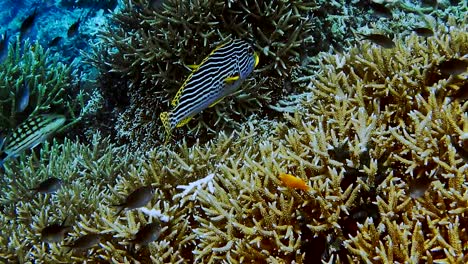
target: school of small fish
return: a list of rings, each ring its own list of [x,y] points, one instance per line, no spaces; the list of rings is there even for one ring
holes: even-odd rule
[[[361,36],[363,40],[367,40],[386,49],[394,48],[396,44],[394,42],[391,37],[384,34],[378,33],[373,33],[367,34],[357,33],[357,35]],[[391,8],[387,4],[383,3],[379,3],[371,0],[369,3],[370,8],[377,17],[388,19],[393,19],[393,13]],[[413,32],[419,36],[425,38],[430,37],[434,35],[434,33],[431,27],[425,26],[415,26],[408,29]]]
[[[116,217],[124,210],[130,210],[140,208],[144,206],[154,197],[155,187],[151,186],[142,186],[144,187],[137,188],[129,194],[128,194],[123,203],[116,205],[117,209]],[[135,246],[144,246],[158,239],[162,229],[161,223],[155,220],[154,222],[143,225],[135,235],[133,239],[129,240],[129,243]],[[55,223],[45,226],[41,231],[41,241],[48,243],[59,243],[63,241],[72,226],[66,224],[68,218],[66,218],[60,223]],[[77,238],[72,242],[63,246],[69,248],[67,253],[73,250],[76,251],[83,251],[98,245],[106,235],[104,234],[90,233]],[[62,184],[62,181],[56,178],[52,177],[42,182],[36,187],[31,189],[31,190],[42,193],[52,193],[58,190]]]

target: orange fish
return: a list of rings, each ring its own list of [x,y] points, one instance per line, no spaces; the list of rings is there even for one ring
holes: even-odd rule
[[[300,189],[306,191],[307,191],[311,188],[305,182],[305,181],[297,177],[290,174],[282,173],[279,174],[279,179],[282,181],[285,186],[296,189]]]

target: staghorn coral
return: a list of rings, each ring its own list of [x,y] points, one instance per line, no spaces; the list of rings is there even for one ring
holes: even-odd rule
[[[261,106],[275,103],[283,94],[293,92],[290,83],[294,70],[309,53],[314,53],[329,48],[327,39],[341,39],[350,34],[344,22],[345,18],[353,15],[353,9],[343,9],[343,3],[323,1],[229,1],[206,0],[202,1],[166,1],[158,8],[151,7],[151,1],[137,0],[126,0],[121,11],[115,14],[113,18],[114,25],[101,33],[101,39],[90,59],[101,71],[103,93],[113,106],[118,118],[116,129],[121,139],[133,142],[149,141],[149,145],[159,144],[162,135],[158,118],[159,113],[168,109],[168,104],[184,80],[183,76],[188,76],[189,72],[183,65],[200,63],[218,44],[231,38],[242,38],[250,41],[260,53],[260,63],[257,76],[246,81],[238,93],[194,118],[195,122],[188,123],[190,132],[183,131],[184,136],[199,137],[205,130],[212,134],[217,129],[231,129],[254,112],[259,112]],[[328,17],[331,12],[336,15]],[[317,38],[322,41],[314,43]]]
[[[344,170],[359,169],[358,185],[362,196],[369,200],[359,199],[356,204],[377,204],[379,217],[368,218],[357,226],[357,233],[342,237],[344,249],[349,251],[347,258],[352,261],[387,263],[392,262],[466,262],[466,252],[461,245],[466,244],[462,220],[466,189],[466,168],[464,160],[457,157],[457,152],[451,142],[451,137],[464,139],[466,124],[465,103],[447,98],[466,85],[466,76],[440,76],[437,67],[441,61],[453,58],[463,58],[468,52],[466,22],[457,25],[453,20],[447,26],[440,26],[436,37],[424,40],[412,34],[398,43],[395,49],[385,50],[367,45],[352,49],[345,56],[325,55],[321,73],[310,84],[314,104],[309,107],[326,131],[333,131],[331,140],[347,143],[350,152]],[[410,198],[411,181],[421,177],[427,177],[433,182],[422,198],[415,199]],[[362,163],[362,153],[369,155],[368,164]]]
[[[240,262],[303,263],[342,263],[437,262],[466,263],[467,236],[465,215],[467,202],[466,161],[462,151],[467,135],[466,102],[451,97],[466,84],[466,72],[457,77],[439,75],[437,68],[441,61],[451,58],[464,58],[468,49],[466,22],[458,23],[451,20],[448,24],[439,26],[435,36],[426,39],[411,35],[397,40],[395,49],[383,49],[369,43],[341,55],[322,53],[319,70],[299,80],[308,82],[306,93],[292,96],[276,109],[290,112],[280,121],[263,120],[253,116],[235,132],[223,132],[206,143],[199,141],[190,146],[185,142],[176,147],[158,146],[146,153],[128,153],[120,160],[107,140],[98,145],[97,150],[67,141],[70,145],[83,147],[77,152],[66,150],[56,160],[86,160],[87,168],[105,168],[122,162],[122,166],[107,173],[97,173],[98,169],[81,170],[82,166],[71,166],[80,173],[74,180],[84,181],[90,186],[104,178],[109,180],[89,193],[94,202],[82,213],[73,210],[73,228],[66,242],[86,233],[103,233],[107,237],[88,254],[68,253],[61,243],[51,245],[38,243],[29,225],[18,225],[17,232],[11,233],[1,229],[0,243],[10,245],[0,256],[13,261],[15,247],[22,261],[29,261],[25,252],[29,250],[44,257],[37,262],[57,261],[129,263],[236,263]],[[0,212],[0,220],[16,224],[12,212],[19,211],[23,221],[30,221],[32,212],[37,212],[32,224],[37,229],[43,227],[46,221],[62,220],[64,212],[57,212],[51,220],[45,217],[63,207],[48,204],[42,195],[30,201],[17,201],[4,207]],[[137,187],[149,184],[157,186],[156,194],[146,208],[129,211],[118,217],[110,206]],[[130,242],[140,227],[152,221],[161,221],[162,231],[159,240],[135,250]],[[290,173],[304,180],[313,188],[308,192],[287,188],[279,179],[279,173]],[[427,177],[432,182],[418,199],[411,197],[411,184],[420,177]],[[81,182],[71,189],[66,188],[53,197],[57,199],[68,193],[76,194],[83,187]],[[32,177],[19,177],[19,170],[10,169],[8,180],[15,176],[24,181]],[[36,159],[22,157],[18,165],[26,168],[26,163]],[[45,158],[54,151],[44,151]],[[14,200],[14,195],[9,195],[7,201]],[[107,161],[100,167],[98,161]],[[52,149],[61,147],[54,143]]]
[[[254,137],[247,137],[239,154],[220,162],[213,172],[212,187],[199,188],[195,194],[188,193],[184,200],[195,200],[197,226],[193,229],[196,236],[195,261],[206,263],[225,261],[311,262],[320,260],[336,262],[396,262],[435,261],[462,262],[466,253],[463,247],[466,243],[462,221],[466,197],[466,169],[447,136],[465,128],[464,105],[457,101],[447,100],[446,95],[455,87],[445,79],[427,83],[432,68],[448,57],[461,57],[466,54],[466,29],[450,25],[450,29],[441,26],[437,37],[424,40],[413,35],[399,41],[395,49],[387,50],[367,45],[368,53],[358,53],[361,49],[355,48],[345,55],[323,55],[322,70],[310,85],[310,94],[304,96],[301,110],[288,118],[289,124],[279,123],[273,135],[250,142]],[[309,194],[283,188],[277,176],[283,170],[308,180],[313,189]],[[422,174],[432,178],[432,186],[422,198],[412,199],[409,194],[409,182]],[[327,249],[317,256],[311,253],[318,243]],[[233,141],[230,146],[235,150],[237,141]]]
[[[10,261],[23,263],[28,260],[33,260],[37,263],[56,263],[69,260],[71,255],[66,253],[68,249],[58,244],[48,244],[40,241],[40,232],[47,224],[62,222],[65,218],[67,224],[74,226],[76,221],[92,214],[101,202],[108,194],[105,190],[106,184],[112,184],[119,173],[126,168],[131,161],[129,157],[122,158],[124,154],[117,154],[124,150],[111,144],[108,139],[101,139],[97,133],[91,142],[92,146],[72,142],[66,138],[62,144],[55,141],[51,144],[45,143],[38,155],[22,155],[17,162],[6,168],[0,183],[1,192],[0,201],[1,207],[0,220],[2,228],[2,243],[0,247],[0,256]],[[36,194],[29,189],[36,185],[41,179],[45,179],[52,176],[62,179],[65,184],[54,194]]]
[[[15,44],[9,45],[7,58],[0,65],[0,130],[7,130],[13,128],[24,120],[29,116],[44,113],[62,113],[67,115],[72,121],[67,127],[75,123],[86,113],[82,111],[85,104],[86,98],[84,91],[76,91],[72,88],[76,85],[72,75],[72,68],[60,62],[58,57],[51,54],[49,50],[45,50],[38,42],[31,44],[28,41],[22,42],[17,38]],[[29,103],[25,109],[21,112],[16,111],[20,93],[25,85],[30,90]],[[74,99],[71,98],[74,93]]]

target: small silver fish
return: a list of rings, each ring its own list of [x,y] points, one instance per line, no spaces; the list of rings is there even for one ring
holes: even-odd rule
[[[65,123],[66,119],[63,115],[54,115],[50,114],[48,115],[39,115],[29,118],[12,131],[13,132],[6,137],[0,149],[0,166],[1,168],[6,160],[12,157],[16,157],[27,149],[31,149],[45,141],[49,135],[55,132]]]
[[[411,198],[416,199],[424,196],[424,194],[426,191],[430,186],[432,182],[433,181],[426,176],[420,176],[420,177],[413,180],[409,183],[409,194]]]
[[[53,177],[52,177],[43,181],[37,186],[36,187],[31,189],[32,190],[39,193],[52,193],[56,191],[62,187],[63,181],[57,178]]]
[[[170,139],[171,132],[176,127],[180,127],[188,123],[192,117],[208,107],[212,107],[228,95],[236,91],[244,80],[249,76],[258,64],[259,60],[258,54],[254,51],[252,46],[248,42],[241,40],[234,40],[216,47],[199,65],[192,66],[193,71],[187,78],[175,96],[171,103],[174,108],[170,111],[161,113],[160,117],[166,132],[166,142]]]
[[[70,250],[85,250],[90,248],[96,245],[101,241],[103,235],[99,234],[92,233],[90,234],[84,235],[76,239],[72,244],[66,245],[64,246],[70,248]]]
[[[30,90],[29,86],[26,81],[25,81],[23,85],[19,88],[17,92],[15,101],[16,105],[16,111],[19,113],[23,112],[25,110],[29,103],[30,94]]]
[[[145,186],[139,188],[135,190],[127,196],[126,201],[118,205],[113,205],[119,208],[117,213],[115,214],[116,216],[120,214],[124,209],[129,210],[139,208],[145,206],[152,198],[155,192],[155,187],[151,186]]]
[[[31,14],[24,19],[20,27],[20,35],[21,39],[23,39],[25,34],[31,29],[33,25],[37,15],[37,8],[35,8],[32,14]]]
[[[368,40],[384,48],[389,49],[393,48],[395,47],[395,43],[393,42],[391,38],[382,34],[364,34],[358,33],[358,35],[362,36],[364,40],[365,39]]]
[[[153,223],[149,223],[144,226],[136,233],[135,237],[132,241],[133,244],[141,246],[144,246],[158,239],[160,235],[161,231],[161,226],[159,222],[155,222]]]
[[[66,232],[72,227],[70,226],[65,225],[65,223],[67,219],[65,218],[61,224],[52,224],[42,229],[41,234],[41,238],[43,242],[52,243],[56,243],[60,242],[64,239]]]
[[[468,71],[468,59],[464,59],[453,58],[440,62],[437,66],[437,67],[442,74],[445,75],[458,75]]]

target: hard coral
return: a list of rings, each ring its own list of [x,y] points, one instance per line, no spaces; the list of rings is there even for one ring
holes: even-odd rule
[[[103,74],[103,80],[106,84],[103,88],[104,96],[110,98],[117,94],[123,96],[128,104],[118,106],[117,113],[119,117],[117,128],[121,137],[135,142],[148,141],[149,146],[155,145],[162,137],[161,126],[157,119],[159,113],[168,109],[168,103],[189,73],[184,65],[198,63],[220,43],[231,38],[241,38],[251,41],[260,54],[260,68],[255,79],[248,80],[243,86],[243,90],[238,92],[235,100],[227,99],[201,115],[195,117],[196,122],[189,123],[190,129],[214,131],[232,126],[254,112],[258,112],[260,106],[276,102],[285,92],[292,92],[287,89],[293,70],[311,49],[315,52],[321,49],[313,48],[314,36],[324,39],[330,30],[327,23],[322,24],[314,20],[313,12],[319,17],[327,15],[318,10],[335,10],[338,14],[337,8],[326,9],[331,4],[313,1],[309,3],[301,1],[219,1],[215,0],[193,1],[165,1],[162,5],[155,8],[151,1],[137,0],[126,0],[122,10],[114,15],[113,21],[115,25],[102,32],[102,38],[91,59]]]
[[[48,225],[55,223],[61,223],[66,219],[65,225],[74,226],[71,232],[73,236],[85,234],[91,232],[89,226],[93,227],[89,222],[83,221],[96,212],[97,207],[108,194],[103,190],[109,184],[113,184],[117,176],[132,160],[128,157],[122,158],[123,155],[118,153],[123,150],[111,144],[108,139],[101,139],[98,135],[94,135],[91,146],[73,142],[67,139],[62,143],[55,142],[51,144],[46,142],[38,155],[22,155],[17,162],[8,167],[2,175],[0,185],[1,190],[0,203],[0,221],[1,225],[0,258],[8,262],[23,263],[31,260],[37,263],[56,263],[70,261],[72,254],[62,243],[47,243],[41,242],[41,230]],[[52,176],[63,180],[63,185],[55,194],[46,194],[36,193],[30,189],[36,186],[39,182]],[[80,220],[80,225],[74,224]]]
[[[52,206],[44,196],[28,201],[17,201],[10,189],[0,212],[0,222],[19,227],[14,231],[2,229],[0,257],[24,262],[33,256],[43,261],[107,261],[113,263],[131,263],[135,262],[172,263],[264,262],[279,263],[342,263],[437,262],[466,263],[468,238],[466,234],[467,174],[465,141],[467,137],[466,102],[452,94],[464,87],[466,70],[457,77],[435,74],[442,61],[453,58],[464,59],[468,51],[466,23],[449,22],[447,26],[439,26],[434,37],[424,38],[412,35],[396,40],[396,48],[386,49],[366,43],[365,50],[355,46],[347,53],[340,55],[323,53],[319,70],[300,80],[309,80],[306,93],[293,96],[279,108],[291,113],[281,121],[261,120],[253,116],[232,133],[223,132],[206,143],[196,142],[190,146],[185,141],[173,150],[168,146],[158,146],[136,159],[132,153],[126,153],[123,159],[116,158],[120,154],[107,142],[93,141],[94,148],[66,142],[61,155],[51,155],[61,148],[55,144],[40,160],[50,160],[50,168],[78,181],[53,197],[52,201],[61,206]],[[63,208],[69,208],[69,200],[78,205],[72,212],[74,221],[73,237],[90,233],[101,233],[107,236],[88,254],[67,253],[62,244],[41,244],[33,232],[44,226],[49,212],[57,212],[54,220],[63,219]],[[110,206],[138,187],[151,184],[157,188],[155,195],[145,208],[126,211],[123,216],[116,216]],[[138,249],[131,244],[141,226],[154,221],[161,222],[160,235],[156,241]],[[7,173],[10,185],[22,169],[30,176],[15,181],[17,190],[35,174],[34,159],[21,158],[19,165]],[[306,181],[311,190],[299,190],[285,186],[278,176],[284,172]],[[46,176],[48,165],[41,165],[37,173]],[[423,187],[413,185],[423,178],[430,182]],[[83,184],[97,187],[86,191],[82,190]],[[78,165],[67,170],[66,162]],[[109,185],[99,184],[104,177]]]
[[[336,170],[343,172],[342,183],[352,176],[350,172],[357,169],[357,187],[360,197],[347,210],[351,215],[340,217],[359,219],[359,214],[353,213],[353,207],[373,204],[378,206],[378,216],[356,221],[355,230],[340,237],[345,246],[338,251],[338,257],[343,256],[343,251],[347,251],[347,260],[385,263],[392,262],[432,262],[441,261],[464,262],[467,252],[461,245],[467,243],[463,227],[463,209],[458,206],[466,204],[466,163],[457,156],[463,154],[459,146],[463,144],[467,121],[465,113],[466,104],[451,95],[466,86],[466,72],[460,76],[441,76],[438,67],[444,61],[454,58],[464,58],[468,52],[466,23],[456,24],[452,20],[449,26],[439,26],[436,36],[424,39],[413,34],[398,42],[396,48],[388,50],[366,44],[359,48],[354,48],[346,55],[324,55],[320,72],[310,84],[311,101],[304,104],[313,114],[309,117],[320,128],[319,135],[330,133],[328,142],[317,146],[316,155],[321,156],[343,143],[347,146],[348,156]],[[416,179],[427,177],[431,182],[422,197],[414,196],[411,192]],[[291,138],[296,142],[303,138],[299,134]],[[362,157],[363,152],[370,156],[365,163]],[[301,128],[304,124],[297,120],[295,124]],[[337,235],[342,232],[334,228]],[[339,225],[343,231],[346,226]],[[365,214],[373,215],[365,210]]]
[[[0,130],[9,129],[13,128],[20,123],[30,115],[50,112],[67,113],[74,117],[74,111],[82,98],[81,94],[76,102],[72,102],[68,96],[72,86],[71,67],[59,62],[57,57],[51,54],[48,50],[44,50],[42,46],[37,43],[31,44],[28,41],[21,43],[18,38],[14,44],[9,45],[8,55],[0,65]],[[29,89],[29,103],[22,113],[18,111],[18,104],[24,89]]]
[[[194,245],[177,250],[179,256],[195,254],[187,260],[213,264],[224,259],[234,263],[256,261],[313,263],[319,261],[336,262],[401,262],[434,261],[463,262],[466,254],[463,216],[466,203],[466,167],[449,138],[465,132],[464,104],[450,100],[443,96],[447,90],[453,89],[445,79],[426,85],[428,69],[448,57],[463,57],[466,53],[466,29],[439,27],[437,37],[425,39],[413,35],[399,41],[392,51],[369,45],[366,53],[359,53],[360,48],[352,48],[349,54],[339,55],[323,54],[321,70],[311,83],[309,92],[298,102],[301,108],[292,116],[287,117],[288,123],[278,123],[274,132],[257,134],[248,129],[230,136],[222,136],[207,146],[211,151],[199,156],[199,145],[182,152],[179,162],[186,173],[167,168],[168,174],[208,176],[202,179],[181,187],[184,191],[174,196],[174,210],[190,210],[190,217],[174,225],[190,226],[196,236],[188,236]],[[283,187],[277,175],[286,171],[306,180],[313,187],[309,193]],[[430,178],[432,182],[422,197],[413,199],[410,192],[412,180],[422,176]],[[229,148],[212,157],[208,154],[216,147],[228,144]],[[196,157],[198,162],[191,164],[187,160]],[[197,164],[206,165],[200,172],[197,168]],[[162,235],[160,244],[169,243]],[[155,257],[154,261],[166,261]]]

